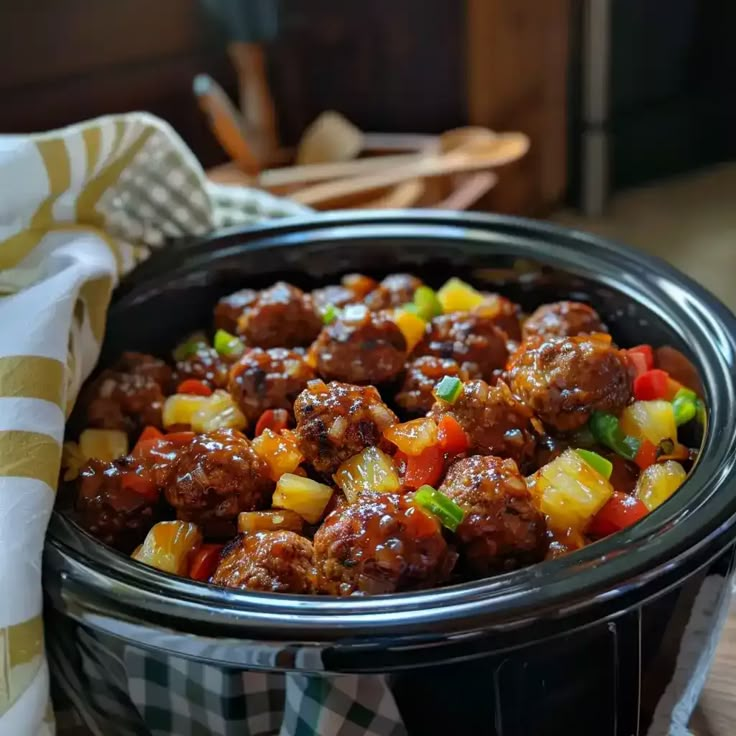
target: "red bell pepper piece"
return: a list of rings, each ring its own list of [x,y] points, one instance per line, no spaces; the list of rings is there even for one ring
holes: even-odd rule
[[[261,435],[266,428],[278,434],[281,430],[288,428],[289,418],[289,413],[284,409],[270,409],[263,412],[259,418],[255,428],[255,436]]]
[[[197,395],[207,397],[212,395],[212,389],[200,380],[194,379],[186,379],[179,384],[177,388],[177,393],[184,394]]]
[[[605,536],[619,531],[635,523],[648,514],[648,510],[642,501],[632,496],[615,491],[613,495],[593,519],[588,531],[595,536]]]
[[[636,377],[634,381],[634,395],[637,400],[646,401],[666,398],[668,387],[669,376],[665,371],[658,369],[652,369]]]
[[[452,454],[458,454],[466,451],[470,447],[470,442],[466,433],[458,421],[450,414],[444,414],[438,424],[438,433],[440,446],[443,451]]]
[[[209,580],[217,568],[224,545],[220,544],[203,544],[194,555],[190,565],[189,577],[194,580],[205,582]]]
[[[180,431],[166,434],[163,439],[168,442],[176,446],[180,446],[188,444],[193,440],[196,435],[193,431]]]
[[[650,370],[654,368],[654,355],[652,347],[649,345],[638,345],[626,351],[629,356],[638,355],[643,359],[645,364],[645,370]]]
[[[134,492],[142,496],[149,501],[154,502],[159,499],[159,489],[153,481],[135,472],[129,472],[122,475],[121,480],[121,484],[124,489]]]
[[[657,446],[648,439],[642,439],[637,453],[633,461],[643,470],[656,462],[657,458]]]
[[[163,439],[164,435],[158,428],[149,425],[142,431],[135,446],[134,447],[131,454],[137,457],[141,457],[146,454],[152,445],[159,440]]]
[[[444,466],[444,457],[443,452],[439,445],[433,445],[423,450],[418,456],[408,456],[406,462],[406,469],[404,477],[404,485],[411,489],[417,489],[423,485],[428,485],[435,486],[441,477]]]
[[[626,354],[627,359],[634,370],[635,378],[647,372],[648,370],[645,357],[641,353],[628,351]]]

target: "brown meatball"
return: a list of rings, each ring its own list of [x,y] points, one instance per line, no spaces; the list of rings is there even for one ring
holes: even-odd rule
[[[232,334],[237,330],[238,321],[246,309],[256,301],[258,294],[255,290],[246,288],[224,297],[217,302],[214,312],[214,323],[215,329],[222,329]]]
[[[341,279],[341,285],[331,285],[312,291],[312,297],[317,310],[324,311],[327,306],[341,307],[362,301],[369,293],[378,287],[378,283],[369,277],[359,274],[348,274]]]
[[[196,379],[214,389],[227,387],[229,363],[213,348],[203,343],[198,343],[195,351],[176,363],[176,384],[188,379]]]
[[[520,307],[508,299],[498,294],[492,293],[484,293],[484,302],[475,308],[474,312],[490,319],[494,325],[503,331],[509,340],[517,342],[521,340]]]
[[[433,587],[447,580],[456,562],[456,553],[447,546],[437,521],[410,503],[406,497],[388,494],[368,497],[357,504],[348,505],[331,513],[317,531],[314,538],[315,563],[317,570],[317,587],[320,592],[343,596],[354,594],[378,594]]]
[[[219,563],[211,579],[211,583],[233,588],[271,592],[292,593],[312,593],[314,582],[313,549],[309,540],[291,531],[278,530],[238,536],[224,549]]]
[[[339,380],[357,384],[386,382],[397,376],[403,369],[407,354],[406,340],[398,326],[386,314],[370,312],[362,305],[355,305],[344,310],[343,314],[324,327],[311,349],[315,359],[318,373],[327,380]]]
[[[231,369],[229,376],[228,389],[250,423],[255,423],[266,409],[285,409],[292,413],[294,400],[314,376],[314,371],[300,354],[284,348],[273,348],[266,350],[259,348],[254,348],[247,351]]]
[[[540,339],[523,345],[511,359],[508,368],[508,379],[512,392],[544,422],[559,431],[572,431],[584,425],[594,410],[619,413],[632,398],[632,380],[626,359],[621,352],[606,341],[583,336],[573,337],[551,338],[544,341]]]
[[[543,305],[536,309],[525,322],[523,328],[524,341],[534,337],[560,337],[584,335],[595,333],[606,333],[607,329],[594,309],[584,303],[572,301],[563,301]]]
[[[172,370],[163,360],[147,354],[135,352],[124,352],[118,362],[114,367],[117,372],[126,373],[142,376],[149,378],[160,386],[165,393],[172,381]]]
[[[176,511],[178,519],[202,524],[205,535],[224,536],[234,533],[234,522],[239,512],[255,510],[267,507],[271,498],[273,486],[268,467],[257,455],[246,438],[236,430],[223,429],[195,436],[189,445],[181,449],[169,468],[165,491],[166,499]]]
[[[318,472],[328,474],[334,472],[342,462],[368,447],[382,444],[382,431],[399,420],[383,402],[377,390],[372,386],[361,387],[344,383],[334,382],[327,384],[321,381],[312,381],[296,400],[294,407],[297,422],[296,434],[300,448],[306,459]]]
[[[414,356],[431,355],[454,360],[472,376],[492,380],[495,372],[504,366],[508,355],[505,333],[496,326],[493,319],[481,313],[454,313],[436,316],[428,326],[424,337],[414,350]]]
[[[263,348],[304,346],[310,344],[317,336],[322,326],[322,321],[315,309],[311,296],[291,285],[284,282],[277,282],[271,287],[260,292],[257,299],[243,313],[238,322],[238,332],[244,336],[249,344]]]
[[[464,381],[468,379],[468,375],[454,360],[432,356],[423,356],[409,363],[406,368],[406,373],[403,384],[399,392],[395,397],[396,403],[410,415],[425,415],[432,407],[435,402],[433,390],[437,383],[445,376],[455,376]]]
[[[473,456],[458,461],[451,466],[440,489],[465,511],[465,517],[456,530],[456,536],[460,543],[460,552],[469,567],[481,576],[505,571],[543,560],[547,549],[545,517],[533,506],[531,495],[514,461],[491,456]]]
[[[533,453],[535,441],[531,423],[532,413],[514,398],[509,389],[502,381],[495,386],[490,386],[482,380],[473,380],[465,383],[461,394],[453,405],[442,401],[435,402],[430,414],[438,423],[444,414],[451,414],[466,432],[470,442],[469,452],[476,454],[509,457],[520,463]]]
[[[370,310],[378,311],[400,306],[413,301],[414,293],[423,283],[420,279],[410,274],[399,273],[387,276],[381,281],[380,285],[365,298],[365,304]]]
[[[86,390],[80,403],[86,407],[87,426],[96,428],[124,430],[131,435],[136,435],[147,425],[162,427],[162,409],[165,398],[164,391],[168,390],[171,380],[171,369],[160,360],[141,354],[125,353],[120,364],[121,369],[104,370]]]
[[[160,509],[159,496],[154,486],[151,494],[143,494],[138,491],[123,486],[123,476],[127,473],[135,473],[138,469],[136,464],[130,457],[111,462],[91,458],[82,469],[77,480],[78,488],[75,505],[80,525],[103,542],[125,552],[129,552],[143,540],[148,531],[158,519]]]

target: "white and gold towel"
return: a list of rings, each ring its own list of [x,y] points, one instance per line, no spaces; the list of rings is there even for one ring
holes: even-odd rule
[[[48,702],[48,679],[43,650],[41,560],[44,536],[54,500],[65,423],[83,380],[91,372],[99,353],[110,295],[119,278],[157,247],[180,236],[204,233],[221,226],[305,212],[298,206],[255,191],[218,187],[207,182],[201,167],[177,134],[164,122],[144,113],[102,118],[48,134],[24,136],[0,135],[0,734],[16,735],[53,734],[53,720]]]

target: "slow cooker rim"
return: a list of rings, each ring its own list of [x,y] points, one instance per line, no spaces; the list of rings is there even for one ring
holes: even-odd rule
[[[713,500],[717,488],[733,487],[733,464],[733,432],[716,435],[709,429],[702,456],[690,480],[678,494],[688,491],[678,504],[667,503],[634,528],[568,556],[494,578],[425,591],[361,599],[341,599],[234,592],[197,584],[150,570],[94,543],[116,560],[73,549],[51,532],[51,544],[96,569],[101,561],[107,571],[142,584],[141,590],[166,590],[179,599],[220,605],[223,614],[244,614],[236,619],[262,611],[265,621],[290,613],[299,615],[299,626],[309,630],[309,616],[334,626],[382,615],[396,624],[406,615],[409,620],[444,611],[443,622],[451,617],[447,606],[455,606],[460,619],[467,604],[480,604],[487,614],[522,614],[533,603],[539,604],[540,586],[544,581],[545,608],[573,606],[611,595],[625,579],[627,588],[653,576],[674,558],[667,550],[688,554],[686,543],[704,532],[706,536],[688,550],[693,553],[712,539],[716,529],[721,536],[732,530],[736,508],[733,498],[722,498],[717,512]],[[235,238],[237,246],[272,248],[271,239],[283,239],[283,248],[294,244],[288,235],[313,234],[332,228],[365,228],[448,227],[456,237],[482,239],[481,233],[504,237],[512,233],[569,249],[596,248],[595,255],[587,254],[587,259],[633,260],[640,268],[639,278],[672,301],[676,291],[691,296],[691,304],[701,308],[701,318],[710,311],[711,321],[720,327],[720,362],[697,367],[710,376],[720,366],[720,379],[729,378],[725,363],[731,366],[729,394],[734,395],[733,361],[736,320],[712,295],[665,263],[615,242],[553,225],[497,215],[395,212],[387,213],[342,213],[291,219],[245,230],[234,228],[193,242],[184,248],[185,255],[225,248]],[[713,427],[723,413],[723,402],[711,382],[706,382]],[[135,282],[132,278],[116,298],[116,304],[131,289],[157,276],[151,265]],[[678,529],[686,513],[690,527],[697,518],[699,524],[687,534]],[[702,502],[691,509],[684,508],[686,501],[709,496],[709,505]],[[622,554],[631,543],[647,555]],[[704,349],[702,325],[694,347]],[[662,528],[669,525],[667,541],[661,539]],[[721,462],[711,463],[718,448]],[[621,559],[638,557],[622,566]],[[633,283],[628,288],[638,290],[642,285]],[[560,589],[552,594],[553,580]],[[573,586],[564,574],[572,573]],[[701,483],[695,491],[695,479]]]

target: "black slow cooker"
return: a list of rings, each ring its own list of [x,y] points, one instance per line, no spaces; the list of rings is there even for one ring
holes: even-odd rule
[[[164,355],[182,335],[208,324],[216,299],[243,286],[263,287],[280,278],[309,289],[354,270],[377,276],[403,269],[435,286],[454,274],[484,289],[499,290],[526,307],[566,298],[589,301],[599,311],[619,344],[669,344],[685,353],[701,372],[710,416],[700,456],[690,478],[674,497],[634,526],[571,555],[497,577],[423,592],[353,599],[239,592],[203,585],[144,568],[94,540],[58,511],[51,522],[45,560],[45,587],[51,607],[82,626],[148,648],[229,667],[285,672],[332,673],[389,673],[401,714],[410,734],[578,735],[625,736],[645,734],[666,700],[675,703],[685,685],[677,680],[690,631],[713,626],[730,588],[736,508],[736,372],[736,318],[702,288],[661,261],[599,238],[541,223],[495,216],[415,212],[330,215],[226,232],[163,250],[123,281],[110,308],[102,368],[122,351],[132,349]]]

